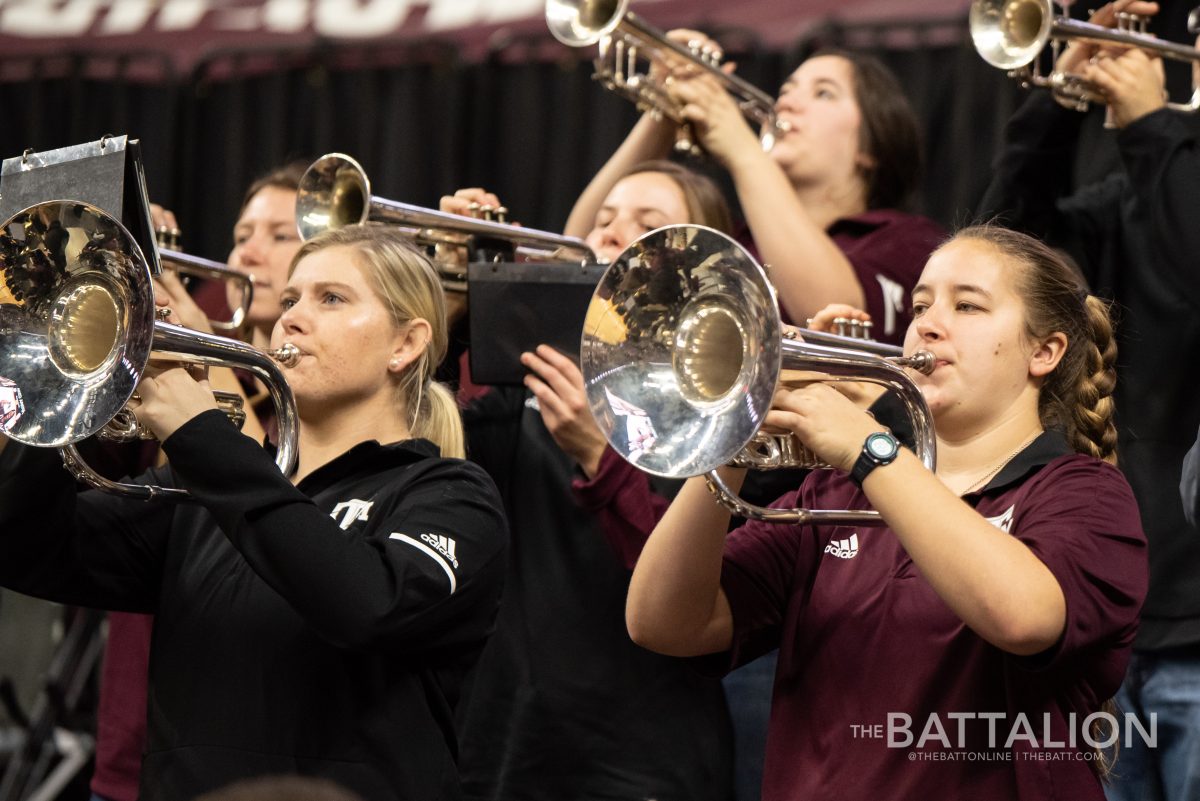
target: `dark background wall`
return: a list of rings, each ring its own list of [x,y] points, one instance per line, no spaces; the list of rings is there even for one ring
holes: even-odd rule
[[[562,61],[524,59],[527,43],[517,41],[482,62],[465,63],[444,46],[272,53],[229,53],[210,58],[191,75],[150,82],[129,77],[155,71],[140,60],[63,55],[15,64],[0,61],[0,146],[0,155],[9,156],[96,139],[106,133],[126,133],[142,141],[151,196],[178,212],[188,251],[223,260],[229,245],[229,231],[244,187],[257,174],[288,159],[310,160],[333,149],[353,155],[368,169],[376,195],[428,206],[459,186],[482,185],[496,191],[524,225],[559,230],[576,195],[636,120],[633,107],[590,80],[591,64],[567,50]],[[742,75],[772,93],[803,56],[820,44],[848,44],[874,51],[900,76],[925,128],[926,176],[915,207],[951,227],[969,220],[986,183],[1003,124],[1023,95],[1016,85],[980,59],[968,42],[964,19],[937,27],[832,26],[784,50],[764,52],[740,31],[709,31],[720,39],[743,43],[730,53]],[[1081,180],[1115,168],[1111,133],[1100,130],[1100,114],[1094,111],[1079,157]],[[1155,27],[1165,37],[1183,41],[1187,5],[1167,3]]]

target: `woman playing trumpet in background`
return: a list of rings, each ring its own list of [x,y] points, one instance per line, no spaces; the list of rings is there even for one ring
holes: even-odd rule
[[[493,476],[504,500],[514,544],[495,633],[487,645],[459,715],[464,796],[470,799],[686,798],[725,801],[730,798],[732,757],[728,717],[719,681],[695,674],[685,663],[647,652],[631,643],[623,625],[623,605],[630,572],[612,553],[594,513],[573,496],[573,483],[596,473],[606,444],[583,401],[582,378],[573,360],[544,345],[521,358],[530,371],[525,387],[474,387],[466,380],[462,394],[469,456]],[[600,258],[613,258],[635,237],[658,225],[690,221],[729,230],[729,211],[718,189],[707,179],[669,161],[641,165],[617,182],[585,239]],[[441,210],[469,215],[473,206],[500,206],[498,197],[481,189],[465,189],[441,200]]]
[[[1136,738],[1122,754],[1122,767],[1108,791],[1110,801],[1181,800],[1200,796],[1200,537],[1186,519],[1176,489],[1186,450],[1200,424],[1200,408],[1195,401],[1200,385],[1193,370],[1179,368],[1200,358],[1200,281],[1196,189],[1200,184],[1200,146],[1194,116],[1166,108],[1162,61],[1143,50],[1073,42],[1060,55],[1054,71],[1075,75],[1097,90],[1105,103],[1122,169],[1088,186],[1074,186],[1072,169],[1087,117],[1057,103],[1047,92],[1034,91],[1009,122],[981,210],[1068,252],[1093,290],[1121,308],[1119,335],[1122,380],[1116,391],[1121,466],[1138,500],[1149,545],[1151,581],[1128,676],[1116,703],[1148,724],[1156,716],[1161,737],[1153,749]],[[1113,27],[1118,13],[1155,14],[1157,3],[1120,1],[1103,6],[1091,16],[1094,24]]]
[[[503,578],[507,532],[494,486],[479,468],[462,461],[461,423],[450,392],[431,379],[447,341],[441,286],[428,260],[387,230],[365,227],[330,233],[306,243],[294,260],[271,345],[294,344],[301,357],[286,373],[299,413],[299,460],[295,473],[283,477],[264,449],[241,434],[214,406],[211,390],[183,368],[158,369],[141,381],[138,418],[161,439],[172,469],[152,471],[153,481],[184,486],[199,500],[195,506],[145,503],[77,490],[49,450],[7,446],[0,466],[1,582],[21,591],[70,603],[156,613],[150,675],[149,738],[140,798],[185,799],[243,777],[291,772],[328,778],[372,799],[459,797],[454,731],[449,718],[462,680],[491,628]]]
[[[736,665],[777,644],[780,648],[763,791],[764,799],[936,797],[968,787],[975,799],[1101,799],[1100,779],[1082,753],[1079,725],[1116,691],[1124,671],[1146,585],[1145,545],[1129,485],[1113,467],[1112,391],[1114,350],[1106,305],[1086,295],[1063,260],[1034,239],[1000,229],[971,227],[932,255],[912,296],[915,318],[906,335],[905,351],[928,350],[937,360],[930,376],[914,376],[933,414],[939,447],[936,476],[897,444],[877,421],[825,383],[777,391],[766,424],[792,433],[840,472],[819,471],[777,503],[782,507],[879,510],[888,528],[865,529],[749,523],[726,537],[727,512],[714,503],[702,479],[689,480],[647,542],[630,585],[626,620],[634,640],[662,653],[711,657],[714,665]],[[894,725],[894,714],[910,721],[913,741],[881,739],[861,732]],[[1037,759],[1043,735],[1078,756],[1050,762]],[[1038,739],[1008,737],[1019,714],[1034,724]],[[938,759],[950,751],[974,753],[977,760]],[[737,487],[742,472],[722,467],[726,481]],[[922,736],[935,717],[944,736]],[[1000,721],[989,741],[987,714]]]
[[[876,335],[885,342],[898,342],[908,321],[907,295],[925,259],[944,234],[930,219],[898,212],[916,186],[921,162],[917,121],[895,79],[875,59],[859,54],[833,51],[810,57],[785,81],[774,107],[785,128],[767,153],[730,97],[713,76],[673,62],[658,66],[671,97],[678,103],[705,151],[730,173],[757,252],[770,266],[785,315],[801,322],[835,301],[866,309],[877,322]],[[565,227],[568,234],[583,236],[613,183],[635,163],[667,155],[676,137],[676,125],[646,113],[577,201]],[[672,39],[706,41],[702,34],[676,30]]]
[[[296,229],[295,213],[296,195],[306,164],[293,163],[269,172],[253,182],[246,192],[233,229],[233,246],[227,259],[230,268],[250,275],[254,280],[254,294],[244,324],[246,341],[263,350],[269,346],[272,330],[279,315],[279,295],[286,283],[289,265],[301,242]],[[222,297],[204,296],[193,299],[176,275],[167,269],[163,274],[158,287],[161,299],[174,313],[180,323],[195,330],[210,332],[208,307],[237,306],[236,287],[226,283]],[[261,392],[252,390],[253,398],[247,398],[249,405],[256,408],[256,417],[247,419],[246,433],[261,441],[270,422],[268,409],[263,408]],[[227,380],[217,388],[246,393],[242,385]]]

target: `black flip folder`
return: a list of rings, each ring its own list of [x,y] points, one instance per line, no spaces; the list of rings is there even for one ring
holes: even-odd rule
[[[484,385],[519,385],[527,371],[520,362],[521,353],[534,350],[539,344],[549,344],[577,362],[584,319],[593,292],[605,270],[605,265],[559,262],[471,263],[468,268],[471,377],[474,383]]]

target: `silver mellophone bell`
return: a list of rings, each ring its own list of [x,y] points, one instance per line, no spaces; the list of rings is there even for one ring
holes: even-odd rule
[[[696,225],[673,225],[650,232],[631,245],[609,266],[592,297],[581,340],[581,366],[591,411],[613,450],[639,468],[654,475],[676,478],[704,475],[721,502],[739,516],[784,523],[833,523],[882,524],[875,511],[768,509],[748,504],[729,490],[715,470],[729,464],[764,469],[787,467],[827,468],[792,436],[763,431],[762,425],[777,387],[822,381],[866,381],[895,391],[906,410],[916,439],[916,453],[930,470],[935,469],[935,439],[930,409],[906,369],[930,373],[935,359],[926,351],[903,357],[899,348],[856,338],[783,326],[776,295],[762,267],[736,242],[715,230]]]
[[[276,360],[296,357],[294,347],[266,354],[243,342],[186,329],[156,319],[151,269],[134,238],[115,218],[95,206],[77,201],[48,201],[26,208],[3,223],[0,234],[0,377],[17,413],[6,415],[2,430],[9,438],[28,445],[60,448],[66,465],[78,478],[104,490],[131,497],[187,499],[186,491],[174,488],[118,483],[103,478],[84,462],[75,444],[102,431],[117,440],[143,436],[127,406],[151,359],[246,369],[266,384],[276,409],[280,433],[276,462],[283,474],[290,473],[295,461],[297,424],[295,402]],[[227,396],[218,404],[228,409],[232,403]]]

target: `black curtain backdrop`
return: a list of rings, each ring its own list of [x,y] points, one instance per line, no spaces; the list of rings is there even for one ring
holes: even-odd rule
[[[526,43],[512,42],[483,63],[463,63],[444,45],[385,50],[224,54],[211,58],[192,75],[178,78],[141,60],[60,56],[16,64],[0,61],[0,155],[7,157],[97,139],[105,133],[128,134],[142,140],[151,197],[177,211],[187,251],[220,260],[228,253],[231,229],[245,185],[266,169],[292,159],[311,160],[331,150],[353,155],[368,170],[375,195],[436,208],[439,196],[465,186],[484,186],[498,193],[515,219],[530,227],[559,231],[575,197],[636,121],[634,107],[591,81],[589,61],[525,60]],[[915,207],[951,228],[969,221],[986,184],[1004,123],[1024,94],[1013,82],[981,60],[967,40],[965,22],[952,21],[958,43],[923,46],[928,26],[898,32],[896,27],[831,27],[783,52],[759,52],[751,42],[730,54],[747,80],[773,93],[793,67],[818,45],[847,44],[875,52],[900,78],[924,125],[926,173]],[[1084,181],[1116,167],[1113,133],[1100,130],[1101,113],[1094,111],[1076,171]],[[1182,31],[1187,8],[1165,8],[1160,28]],[[714,30],[720,40],[746,41],[747,37]],[[129,76],[158,75],[153,83]]]

